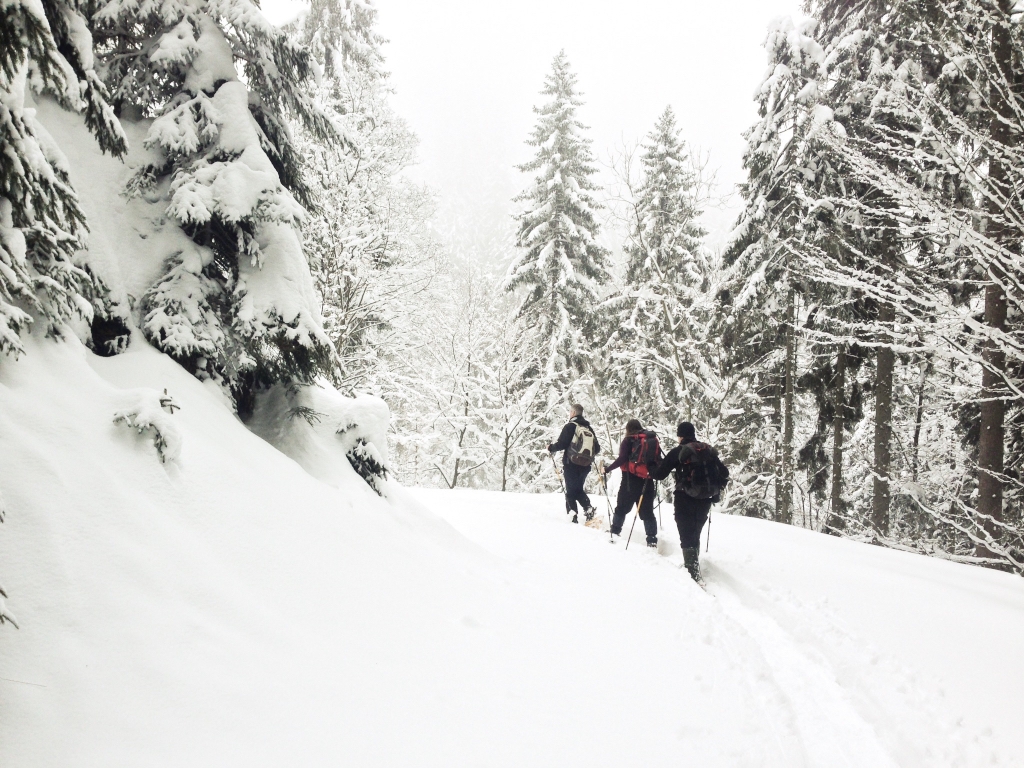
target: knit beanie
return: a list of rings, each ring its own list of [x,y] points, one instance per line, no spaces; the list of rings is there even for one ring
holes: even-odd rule
[[[677,428],[677,436],[682,438],[687,441],[695,441],[696,439],[695,428],[693,424],[689,422],[681,422]]]

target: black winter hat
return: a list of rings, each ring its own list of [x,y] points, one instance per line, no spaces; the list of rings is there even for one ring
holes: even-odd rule
[[[695,428],[693,424],[689,422],[681,422],[677,428],[677,436],[692,441],[696,440]]]

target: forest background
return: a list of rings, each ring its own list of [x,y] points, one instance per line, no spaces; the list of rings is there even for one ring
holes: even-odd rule
[[[62,321],[79,316],[98,354],[122,352],[135,321],[153,344],[227,393],[244,422],[271,388],[329,381],[342,392],[379,394],[392,408],[390,471],[406,484],[540,490],[555,487],[545,448],[572,401],[583,401],[609,447],[624,420],[635,415],[667,437],[684,417],[721,450],[733,473],[725,509],[974,563],[1024,571],[1020,494],[1022,346],[1017,326],[1024,216],[1019,215],[1024,42],[1018,9],[1011,1],[809,3],[802,18],[772,21],[763,47],[767,60],[743,143],[740,192],[732,198],[705,153],[685,135],[700,113],[688,104],[658,112],[639,138],[597,147],[584,118],[586,88],[565,51],[551,58],[535,103],[510,219],[496,215],[503,192],[474,193],[475,206],[440,197],[414,173],[417,137],[398,112],[375,5],[361,0],[321,0],[279,29],[243,1],[139,4],[115,0],[96,7],[71,1],[9,4],[4,11],[5,50],[5,168],[0,352],[19,353],[19,334],[39,317],[58,335]],[[105,152],[124,154],[127,126],[144,127],[151,158],[136,172],[125,193],[165,208],[176,237],[185,239],[142,295],[118,294],[99,262],[78,258],[85,225],[60,162],[23,105],[44,90],[69,110],[81,111]],[[384,470],[356,446],[353,458],[371,475]],[[293,412],[312,421],[318,416],[297,403]]]

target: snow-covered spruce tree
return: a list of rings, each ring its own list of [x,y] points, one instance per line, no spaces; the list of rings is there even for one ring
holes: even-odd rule
[[[627,259],[624,286],[606,304],[612,315],[612,333],[608,346],[608,362],[600,374],[602,385],[621,408],[665,429],[680,418],[699,421],[704,428],[720,399],[715,397],[717,376],[705,337],[711,303],[707,300],[712,268],[702,243],[705,233],[699,223],[698,180],[687,146],[682,141],[673,111],[668,106],[645,141],[641,158],[642,173],[637,188],[630,190],[628,205],[630,228],[625,250]],[[625,179],[627,187],[633,187],[632,180]]]
[[[375,30],[377,10],[372,0],[311,0],[308,10],[296,25],[303,42],[308,45],[316,60],[323,66],[324,82],[328,87],[344,85],[354,72],[361,72],[376,77],[383,77],[381,46],[385,41]]]
[[[525,344],[542,350],[538,370],[529,372],[528,379],[544,378],[553,390],[564,393],[574,377],[588,368],[599,325],[597,305],[599,287],[607,281],[607,252],[596,241],[599,227],[595,214],[598,205],[593,194],[594,161],[585,127],[575,116],[582,103],[575,74],[571,72],[564,50],[555,57],[542,94],[550,99],[542,106],[533,108],[539,119],[527,144],[538,149],[535,158],[518,169],[535,175],[533,184],[517,198],[525,207],[517,217],[519,225],[516,246],[521,250],[509,269],[506,287],[520,298],[515,317],[530,332]]]
[[[89,319],[104,306],[105,287],[73,258],[84,246],[86,223],[60,149],[25,106],[26,88],[51,95],[63,108],[80,112],[103,150],[119,157],[126,151],[126,140],[94,68],[92,39],[77,2],[11,2],[0,8],[0,355],[22,352],[20,333],[32,323],[33,315],[45,324],[48,335],[58,334],[64,321],[76,315]]]
[[[815,105],[824,52],[813,36],[814,22],[795,24],[784,18],[771,25],[765,45],[769,57],[766,78],[757,92],[759,119],[748,132],[744,163],[749,178],[741,187],[745,205],[724,261],[729,271],[719,294],[724,305],[714,327],[729,358],[722,367],[746,372],[745,382],[732,396],[731,416],[722,428],[735,437],[730,448],[736,471],[731,500],[745,513],[792,521],[798,335],[801,286],[793,264],[801,241],[810,236],[805,226],[809,211],[804,191],[807,147],[818,115]],[[774,485],[774,506],[766,502],[767,485]]]
[[[286,120],[291,115],[324,141],[342,140],[340,130],[311,96],[308,86],[317,71],[309,52],[267,21],[250,0],[138,3],[133,0],[108,0],[94,15],[104,76],[111,89],[113,102],[122,113],[154,118],[145,143],[159,158],[139,170],[129,186],[132,191],[165,198],[168,214],[193,240],[195,248],[170,256],[166,271],[142,298],[142,326],[147,338],[197,376],[217,381],[231,392],[241,413],[249,412],[255,390],[276,381],[306,382],[335,371],[335,355],[322,327],[309,271],[297,230],[311,198]]]

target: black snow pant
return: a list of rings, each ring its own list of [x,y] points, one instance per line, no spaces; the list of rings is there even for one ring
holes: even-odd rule
[[[590,466],[581,466],[566,462],[563,466],[563,473],[565,484],[566,506],[567,512],[577,513],[577,502],[583,505],[583,512],[591,508],[591,501],[584,489],[585,480],[590,470]]]
[[[617,534],[621,533],[625,518],[643,497],[640,505],[639,516],[644,525],[648,544],[656,544],[658,530],[653,508],[655,498],[655,483],[651,478],[644,479],[623,470],[618,492],[616,506],[611,528],[612,533]]]
[[[695,548],[699,549],[702,529],[707,519],[712,503],[711,499],[694,499],[683,494],[675,494],[674,499],[674,515],[680,537],[682,549]]]

